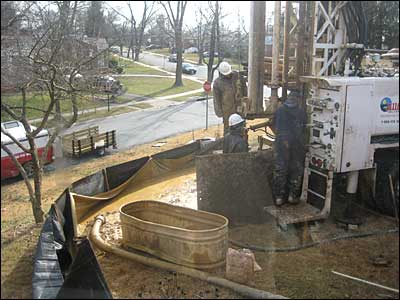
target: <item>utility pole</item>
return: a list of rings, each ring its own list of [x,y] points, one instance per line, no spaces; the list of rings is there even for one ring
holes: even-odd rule
[[[280,19],[281,1],[275,1],[274,16],[273,38],[272,61],[271,87],[271,99],[272,103],[278,103],[278,93],[279,83],[278,79],[279,73],[279,57],[280,35]]]
[[[238,57],[239,69],[239,73],[241,70],[241,38],[240,21],[240,12],[238,7]]]
[[[250,14],[252,22],[250,22],[248,65],[248,72],[249,76],[248,81],[248,94],[251,102],[250,113],[255,114],[263,112],[263,99],[264,77],[265,31],[265,14],[266,6],[265,1],[251,1],[250,6]]]

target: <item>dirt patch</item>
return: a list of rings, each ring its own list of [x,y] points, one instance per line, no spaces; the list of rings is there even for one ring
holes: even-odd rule
[[[398,288],[399,270],[399,243],[398,234],[383,234],[366,238],[332,241],[332,239],[342,236],[395,228],[395,223],[390,219],[364,211],[360,215],[365,221],[357,230],[349,231],[337,224],[333,216],[344,207],[338,204],[333,207],[332,217],[323,222],[311,223],[307,226],[289,226],[287,233],[280,231],[273,218],[263,224],[248,224],[229,228],[229,238],[245,244],[272,249],[281,249],[291,247],[297,247],[313,242],[321,242],[318,246],[290,252],[266,252],[254,251],[257,262],[263,270],[255,273],[255,277],[248,285],[277,294],[293,298],[381,298],[394,297],[395,294],[334,275],[332,270],[388,286],[394,288]],[[132,262],[128,262],[114,256],[100,254],[100,263],[106,278],[113,278],[109,284],[114,296],[123,298],[131,295],[128,291],[135,291],[136,297],[151,298],[168,298],[167,294],[176,298],[215,298],[215,288],[219,289],[218,298],[241,298],[231,291],[212,286],[186,276],[172,274]],[[188,178],[182,182],[181,186],[172,186],[161,193],[158,200],[176,205],[194,208],[196,204],[196,178]],[[116,212],[106,214],[107,223],[102,227],[102,237],[109,243],[120,246],[121,234],[119,214]],[[123,274],[129,278],[137,276],[137,272],[141,272],[140,283],[133,281],[128,285],[123,283],[124,279],[116,279],[120,268],[124,268]],[[388,262],[388,266],[380,266],[373,263],[375,258],[381,256]],[[224,278],[225,272],[224,267],[213,271]],[[173,287],[175,278],[178,278],[179,289]],[[173,292],[164,293],[166,283]],[[234,245],[230,244],[230,247],[237,249]],[[185,294],[176,293],[183,290]],[[115,267],[118,262],[121,266]],[[126,267],[127,263],[132,268]]]
[[[293,252],[271,253],[255,252],[256,260],[262,268],[249,285],[289,297],[300,298],[378,298],[399,297],[395,294],[346,279],[330,273],[333,270],[398,289],[399,285],[399,241],[398,234],[392,234],[320,244],[319,246]],[[34,225],[31,208],[24,183],[20,180],[2,183],[1,198],[1,233],[2,237],[1,254],[1,298],[32,298],[31,282],[33,266],[33,258],[41,228]],[[126,260],[110,254],[96,251],[99,262],[114,298],[241,298],[232,292],[183,275],[171,273]],[[72,182],[107,167],[180,146],[195,138],[221,136],[223,126],[211,128],[207,131],[199,130],[162,140],[168,142],[160,148],[151,147],[157,142],[136,147],[124,152],[117,153],[68,167],[59,165],[54,172],[46,174],[43,179],[43,210],[47,212],[54,201]],[[269,223],[230,228],[230,238],[265,247],[283,247],[299,245],[303,240],[303,228],[293,229],[284,234],[277,229],[272,219]],[[191,207],[196,199],[195,178],[191,177],[184,180],[180,187],[167,188],[154,199],[177,205]],[[309,233],[314,240],[323,240],[346,232],[342,228],[337,228],[334,221],[328,221]],[[105,239],[118,245],[120,233],[118,229],[118,214],[107,214],[107,224],[103,233]],[[368,221],[359,229],[363,231],[392,228],[394,223],[378,216],[368,214]],[[378,266],[371,263],[379,254],[391,263],[387,266]],[[257,135],[250,131],[249,141],[254,147],[257,143]],[[224,268],[213,271],[220,276],[224,276]],[[248,124],[261,122],[253,121]]]

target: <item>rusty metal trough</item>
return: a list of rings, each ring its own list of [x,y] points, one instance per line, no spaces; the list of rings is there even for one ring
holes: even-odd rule
[[[199,269],[206,269],[218,267],[225,263],[225,257],[228,245],[228,219],[223,216],[216,214],[168,204],[157,201],[146,200],[129,203],[120,207],[120,213],[122,233],[122,245],[149,253],[158,257],[177,264]]]

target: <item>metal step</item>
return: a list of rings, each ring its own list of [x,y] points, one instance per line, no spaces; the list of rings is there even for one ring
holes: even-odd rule
[[[265,207],[264,210],[270,214],[275,217],[278,223],[281,227],[285,227],[290,224],[301,223],[311,221],[319,220],[328,218],[326,214],[320,213],[322,211],[309,204],[304,202],[300,202],[299,204],[295,205],[289,204],[285,204],[282,206],[278,207],[274,205]]]

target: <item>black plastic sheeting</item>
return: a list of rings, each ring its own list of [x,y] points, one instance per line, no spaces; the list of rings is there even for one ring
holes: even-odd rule
[[[70,191],[89,196],[93,196],[97,194],[116,187],[121,184],[143,167],[150,158],[147,156],[107,168],[74,182],[52,205],[42,228],[39,238],[34,261],[34,269],[32,279],[33,299],[63,299],[67,298],[80,299],[112,299],[112,295],[108,287],[90,243],[86,237],[77,238],[74,229],[77,225],[74,220],[71,206]],[[152,158],[163,159],[174,159],[197,153],[201,148],[200,140],[196,142],[174,149],[156,154]]]
[[[46,299],[77,298],[81,299],[90,298],[94,298],[111,299],[112,297],[103,276],[99,265],[87,238],[77,242],[75,241],[74,226],[68,188],[52,206],[43,226],[39,239],[34,262],[34,269],[32,281],[34,299]]]
[[[192,143],[179,147],[173,149],[158,153],[152,156],[155,159],[175,159],[183,157],[194,153],[199,150],[200,150],[200,142],[198,141],[199,142]]]
[[[85,238],[80,242],[77,243],[77,253],[74,261],[71,266],[70,270],[60,290],[57,295],[57,299],[88,299],[92,298],[101,299],[111,299],[112,297],[98,263],[94,252],[90,244],[89,240]]]
[[[102,171],[100,171],[79,180],[73,183],[70,191],[79,194],[87,196],[90,196],[98,194],[106,191],[106,188],[104,182],[104,175]]]
[[[135,174],[138,170],[144,166],[149,159],[150,157],[146,156],[148,157],[145,157],[141,158],[114,166],[106,168],[106,172],[108,180],[109,185],[109,189],[112,189],[118,186],[124,182],[129,178]]]

